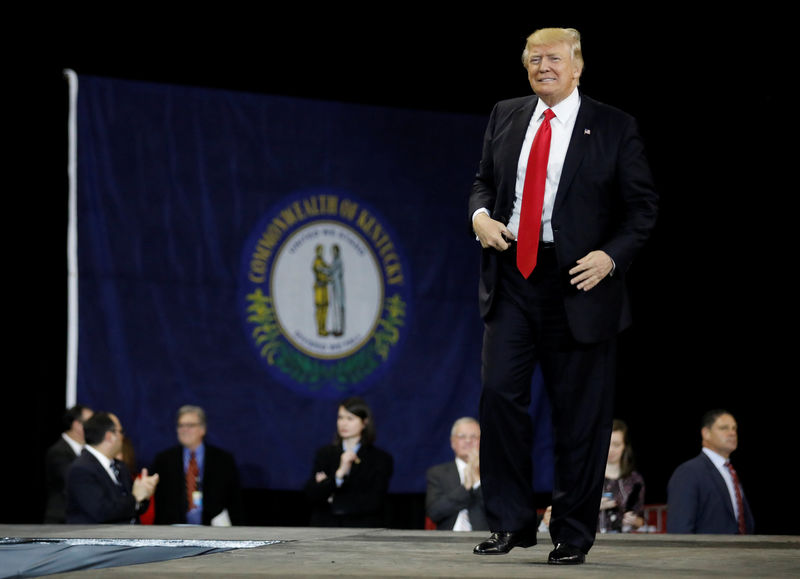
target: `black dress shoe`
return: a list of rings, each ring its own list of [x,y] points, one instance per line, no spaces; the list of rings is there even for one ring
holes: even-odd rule
[[[558,564],[562,565],[581,564],[585,562],[585,554],[579,549],[571,545],[563,543],[559,543],[553,551],[549,554],[548,561],[549,564]]]
[[[495,532],[485,541],[479,544],[473,549],[473,553],[481,555],[501,554],[505,554],[515,547],[521,547],[526,548],[536,545],[536,533],[529,531],[511,532],[502,531]]]

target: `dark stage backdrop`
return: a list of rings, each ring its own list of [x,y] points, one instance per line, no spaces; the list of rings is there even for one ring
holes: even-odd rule
[[[425,492],[425,469],[453,457],[448,442],[451,423],[462,415],[477,416],[482,327],[477,311],[478,245],[467,228],[466,200],[478,160],[486,117],[339,103],[73,75],[73,87],[77,86],[75,228],[77,243],[70,266],[77,297],[70,312],[70,326],[77,357],[68,381],[68,400],[117,413],[133,442],[140,467],[148,465],[155,453],[175,443],[174,414],[182,404],[199,404],[208,411],[209,441],[234,452],[246,488],[299,489],[309,476],[315,449],[333,439],[338,400],[361,394],[374,409],[379,445],[394,455],[396,469],[389,490],[399,493]],[[551,489],[550,420],[539,378],[535,376],[532,418],[536,434],[536,491]]]
[[[527,34],[540,26],[575,26],[582,34],[586,66],[580,82],[585,93],[637,116],[661,197],[659,225],[629,274],[635,325],[621,336],[615,415],[628,421],[638,466],[647,483],[647,502],[665,502],[667,481],[675,467],[700,451],[699,420],[703,412],[718,405],[732,410],[740,425],[740,446],[734,456],[761,533],[800,533],[800,516],[789,497],[794,496],[793,478],[774,474],[786,458],[784,441],[793,441],[796,411],[789,401],[796,352],[791,333],[796,305],[790,273],[796,254],[795,167],[791,143],[794,136],[785,62],[787,36],[765,40],[758,51],[742,40],[751,30],[771,30],[789,18],[788,10],[727,8],[704,17],[676,9],[630,13],[637,25],[603,5],[577,10],[571,5],[436,14],[407,8],[394,11],[391,18],[373,18],[361,8],[299,8],[266,20],[237,9],[154,18],[147,11],[108,12],[104,27],[71,4],[56,19],[37,8],[17,20],[32,31],[7,62],[9,135],[7,209],[14,225],[5,228],[11,345],[4,400],[13,415],[4,421],[8,471],[0,487],[9,500],[0,517],[7,522],[39,522],[44,511],[44,452],[57,437],[64,404],[65,345],[66,121],[64,67],[89,75],[362,104],[486,116],[497,100],[531,94],[519,57]],[[443,251],[478,252],[462,229],[464,199],[479,155],[480,126],[475,126],[460,182],[445,193],[440,187],[423,208],[408,207],[425,226],[432,260]],[[402,239],[415,294],[402,352],[415,347],[422,316],[419,300],[434,287],[416,271],[422,258],[409,256],[418,240]],[[475,316],[477,254],[456,284],[441,275],[441,294],[463,302],[462,316]],[[412,374],[432,390],[456,385],[435,383],[429,368],[413,368],[396,356],[389,373]],[[366,185],[349,193],[374,209],[394,235],[408,236],[395,216],[365,197]],[[261,366],[261,380],[285,398],[298,399],[300,395],[281,385],[255,356],[247,364]],[[266,214],[300,190],[300,186],[265,192]],[[172,408],[157,421],[164,442],[172,442]],[[432,418],[416,406],[402,437]],[[448,457],[444,423],[427,444]],[[363,391],[373,405],[389,398],[380,382]],[[221,416],[211,407],[212,441],[233,417]],[[242,243],[257,229],[261,214],[237,231]],[[379,417],[379,443],[390,443],[384,406]],[[334,428],[331,408],[319,437],[328,441]],[[282,502],[292,491],[271,490],[266,494]],[[126,426],[135,433],[145,430],[131,418]],[[235,441],[233,451],[253,443],[245,439]],[[331,184],[307,179],[311,189]],[[125,382],[141,380],[139,367]],[[137,441],[141,455],[155,452]],[[291,462],[308,463],[311,457],[295,456]],[[453,211],[432,206],[453,202]],[[441,231],[457,221],[450,236]],[[308,429],[309,419],[293,429]],[[104,386],[117,388],[118,377]],[[233,387],[228,379],[217,388]]]

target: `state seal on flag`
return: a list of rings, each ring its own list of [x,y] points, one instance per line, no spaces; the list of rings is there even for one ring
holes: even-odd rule
[[[409,313],[410,282],[408,268],[388,223],[374,210],[352,196],[338,191],[319,190],[288,197],[261,219],[247,241],[243,253],[240,305],[247,335],[255,353],[271,374],[296,391],[317,396],[336,397],[363,392],[392,362],[401,346]]]

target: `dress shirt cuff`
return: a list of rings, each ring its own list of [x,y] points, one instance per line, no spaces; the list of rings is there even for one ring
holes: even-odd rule
[[[472,214],[471,220],[474,221],[475,217],[480,213],[484,213],[488,215],[490,215],[490,214],[487,208],[482,207],[478,209]]]
[[[491,216],[489,212],[486,208],[483,207],[478,209],[472,214],[471,221],[473,223],[476,216],[481,213],[485,213],[487,215]],[[476,240],[480,240],[479,239],[476,233]],[[473,226],[473,230],[474,232],[474,228]]]

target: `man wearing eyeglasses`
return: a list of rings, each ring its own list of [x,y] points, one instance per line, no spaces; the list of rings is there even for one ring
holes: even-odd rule
[[[480,427],[476,419],[469,417],[457,419],[451,430],[450,442],[456,460],[431,467],[427,472],[426,514],[436,525],[438,530],[447,530],[464,531],[489,529],[485,514],[480,480],[479,461]]]
[[[68,471],[66,484],[67,494],[66,522],[74,524],[95,524],[100,523],[129,524],[138,522],[138,516],[145,511],[159,480],[158,474],[149,475],[147,469],[143,469],[140,477],[133,479],[126,465],[115,458],[122,450],[124,432],[119,420],[115,415],[107,412],[97,412],[83,424],[83,428],[86,444],[80,456],[73,462]]]
[[[234,457],[229,453],[205,442],[206,428],[206,414],[200,406],[186,405],[178,410],[176,424],[177,436],[179,444],[158,454],[153,462],[153,471],[159,473],[161,480],[155,496],[155,524],[190,524],[224,526],[244,524],[244,519],[239,479]]]

